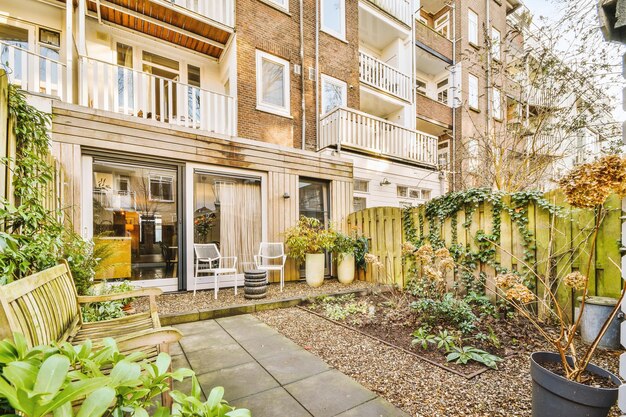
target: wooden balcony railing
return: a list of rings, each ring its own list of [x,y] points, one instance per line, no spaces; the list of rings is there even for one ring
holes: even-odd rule
[[[236,103],[233,97],[210,91],[169,79],[86,57],[80,57],[80,81],[79,104],[97,109],[116,112],[176,125],[232,136],[236,136]]]
[[[360,80],[365,83],[402,99],[407,101],[411,101],[412,93],[410,77],[404,74],[397,69],[363,52],[359,52],[359,58]]]
[[[411,26],[412,13],[411,2],[408,0],[370,0],[370,2],[374,4],[395,18],[409,26]]]
[[[15,45],[0,41],[0,66],[6,66],[9,81],[26,91],[37,93],[44,93],[49,95],[56,96],[63,100],[66,93],[63,88],[66,77],[66,68],[65,64]]]
[[[331,146],[354,149],[369,152],[376,154],[435,167],[437,163],[437,152],[438,138],[433,136],[392,123],[380,118],[350,108],[336,108],[321,118],[320,125],[320,149]]]

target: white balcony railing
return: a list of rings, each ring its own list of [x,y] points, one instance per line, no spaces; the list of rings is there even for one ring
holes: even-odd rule
[[[209,91],[173,80],[86,57],[81,57],[80,66],[80,105],[134,116],[231,136],[236,135],[236,103],[233,97]]]
[[[365,83],[395,96],[407,101],[411,101],[412,92],[411,89],[411,81],[410,77],[404,74],[397,69],[363,52],[359,52],[360,80]]]
[[[343,148],[351,148],[366,151],[385,156],[397,158],[432,166],[437,166],[437,152],[438,138],[424,133],[401,126],[356,110],[345,108],[336,108],[324,116],[320,122],[320,149],[330,146],[339,146]]]
[[[194,12],[230,27],[234,27],[234,23],[235,9],[234,0],[169,0],[174,4]]]
[[[97,190],[94,190],[93,197],[96,202],[101,205],[102,208],[112,210],[118,210],[122,209],[129,210],[136,210],[136,193],[131,191],[104,189]]]
[[[63,86],[63,82],[66,76],[66,66],[60,62],[35,53],[15,45],[0,41],[0,67],[6,67],[8,77],[10,82],[17,85],[23,90],[36,93],[43,93],[64,99],[65,92]]]
[[[413,13],[410,0],[369,0],[374,4],[386,12],[407,25],[411,26],[412,13]]]

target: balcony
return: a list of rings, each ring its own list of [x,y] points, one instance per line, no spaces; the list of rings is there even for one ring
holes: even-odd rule
[[[62,100],[65,98],[64,83],[63,83],[66,78],[66,65],[60,62],[35,53],[14,45],[0,41],[0,59],[3,66],[6,66],[9,79],[9,82],[17,85],[23,90],[35,93],[41,93],[58,97]]]
[[[434,52],[438,54],[443,58],[449,60],[453,60],[453,49],[451,41],[433,29],[421,22],[416,22],[415,27],[415,33],[416,41],[420,44],[430,52]]]
[[[320,124],[320,149],[332,146],[380,155],[407,162],[425,165],[435,168],[437,162],[437,149],[438,141],[437,137],[404,127],[353,109],[345,108],[337,108],[322,117]]]
[[[412,12],[411,2],[408,0],[368,0],[373,4],[387,13],[396,19],[410,27],[412,26],[412,18],[413,10]]]
[[[416,94],[416,109],[417,117],[429,121],[434,121],[441,125],[452,126],[452,108],[440,102],[421,94]]]
[[[411,83],[410,77],[404,74],[395,68],[363,52],[359,52],[360,81],[382,91],[404,100],[410,102],[412,94]]]
[[[137,117],[229,136],[236,136],[236,103],[233,97],[214,92],[166,78],[86,57],[80,57],[79,104],[88,107],[130,115]]]

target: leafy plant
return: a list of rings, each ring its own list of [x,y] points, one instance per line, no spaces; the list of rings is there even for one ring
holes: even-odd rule
[[[428,327],[423,326],[415,330],[412,334],[413,340],[411,341],[412,345],[420,345],[423,349],[427,349],[429,344],[435,344],[435,335],[430,334],[430,331]]]
[[[470,305],[476,307],[480,313],[480,316],[491,316],[496,317],[497,315],[495,306],[489,298],[485,295],[481,294],[471,291],[464,297],[464,301]]]
[[[356,239],[346,234],[336,231],[334,241],[333,251],[336,255],[338,261],[340,262],[343,256],[348,255],[354,255],[356,248]]]
[[[472,310],[470,305],[463,300],[456,299],[452,293],[446,293],[441,300],[426,298],[419,299],[411,303],[411,308],[422,315],[421,317],[422,321],[427,323],[432,326],[442,323],[452,324],[463,333],[468,333],[474,330],[478,319]]]
[[[195,376],[192,376],[192,383],[191,394],[187,395],[177,391],[171,392],[171,396],[174,401],[171,417],[220,417],[224,416],[229,417],[251,417],[250,411],[246,409],[236,409],[223,400],[224,390],[222,387],[216,387],[212,389],[206,401],[201,403],[201,390],[198,382]],[[166,413],[160,417],[167,417]]]
[[[356,314],[367,314],[369,310],[369,305],[363,301],[353,302],[341,305],[342,304],[325,304],[325,312],[326,316],[333,320],[341,321],[346,319],[348,316]]]
[[[86,304],[82,306],[83,322],[91,322],[108,320],[126,316],[123,307],[133,301],[133,298],[126,298],[126,299],[92,303]],[[89,288],[89,295],[101,295],[127,292],[136,289],[129,281],[124,281],[120,283],[111,285],[105,281],[100,285]]]
[[[499,357],[483,350],[475,348],[476,347],[466,346],[462,347],[454,346],[446,357],[447,361],[465,365],[470,361],[474,361],[494,369],[497,369],[497,363],[503,360]]]
[[[446,330],[442,330],[433,338],[433,342],[437,347],[439,349],[443,349],[447,352],[451,351],[452,348],[456,347],[456,342],[458,339],[458,337],[450,333]]]
[[[327,230],[323,224],[318,219],[301,216],[296,226],[288,229],[284,232],[286,239],[286,244],[289,250],[289,255],[299,263],[303,262],[306,258],[306,254],[317,254],[332,250],[334,243],[335,233],[331,230]]]

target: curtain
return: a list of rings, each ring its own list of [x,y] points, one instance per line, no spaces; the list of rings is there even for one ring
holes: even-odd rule
[[[220,251],[223,256],[236,256],[238,260],[238,270],[243,273],[244,263],[253,263],[253,256],[257,253],[261,238],[261,209],[260,186],[258,182],[251,183],[245,182],[216,182],[215,186],[220,202]]]

